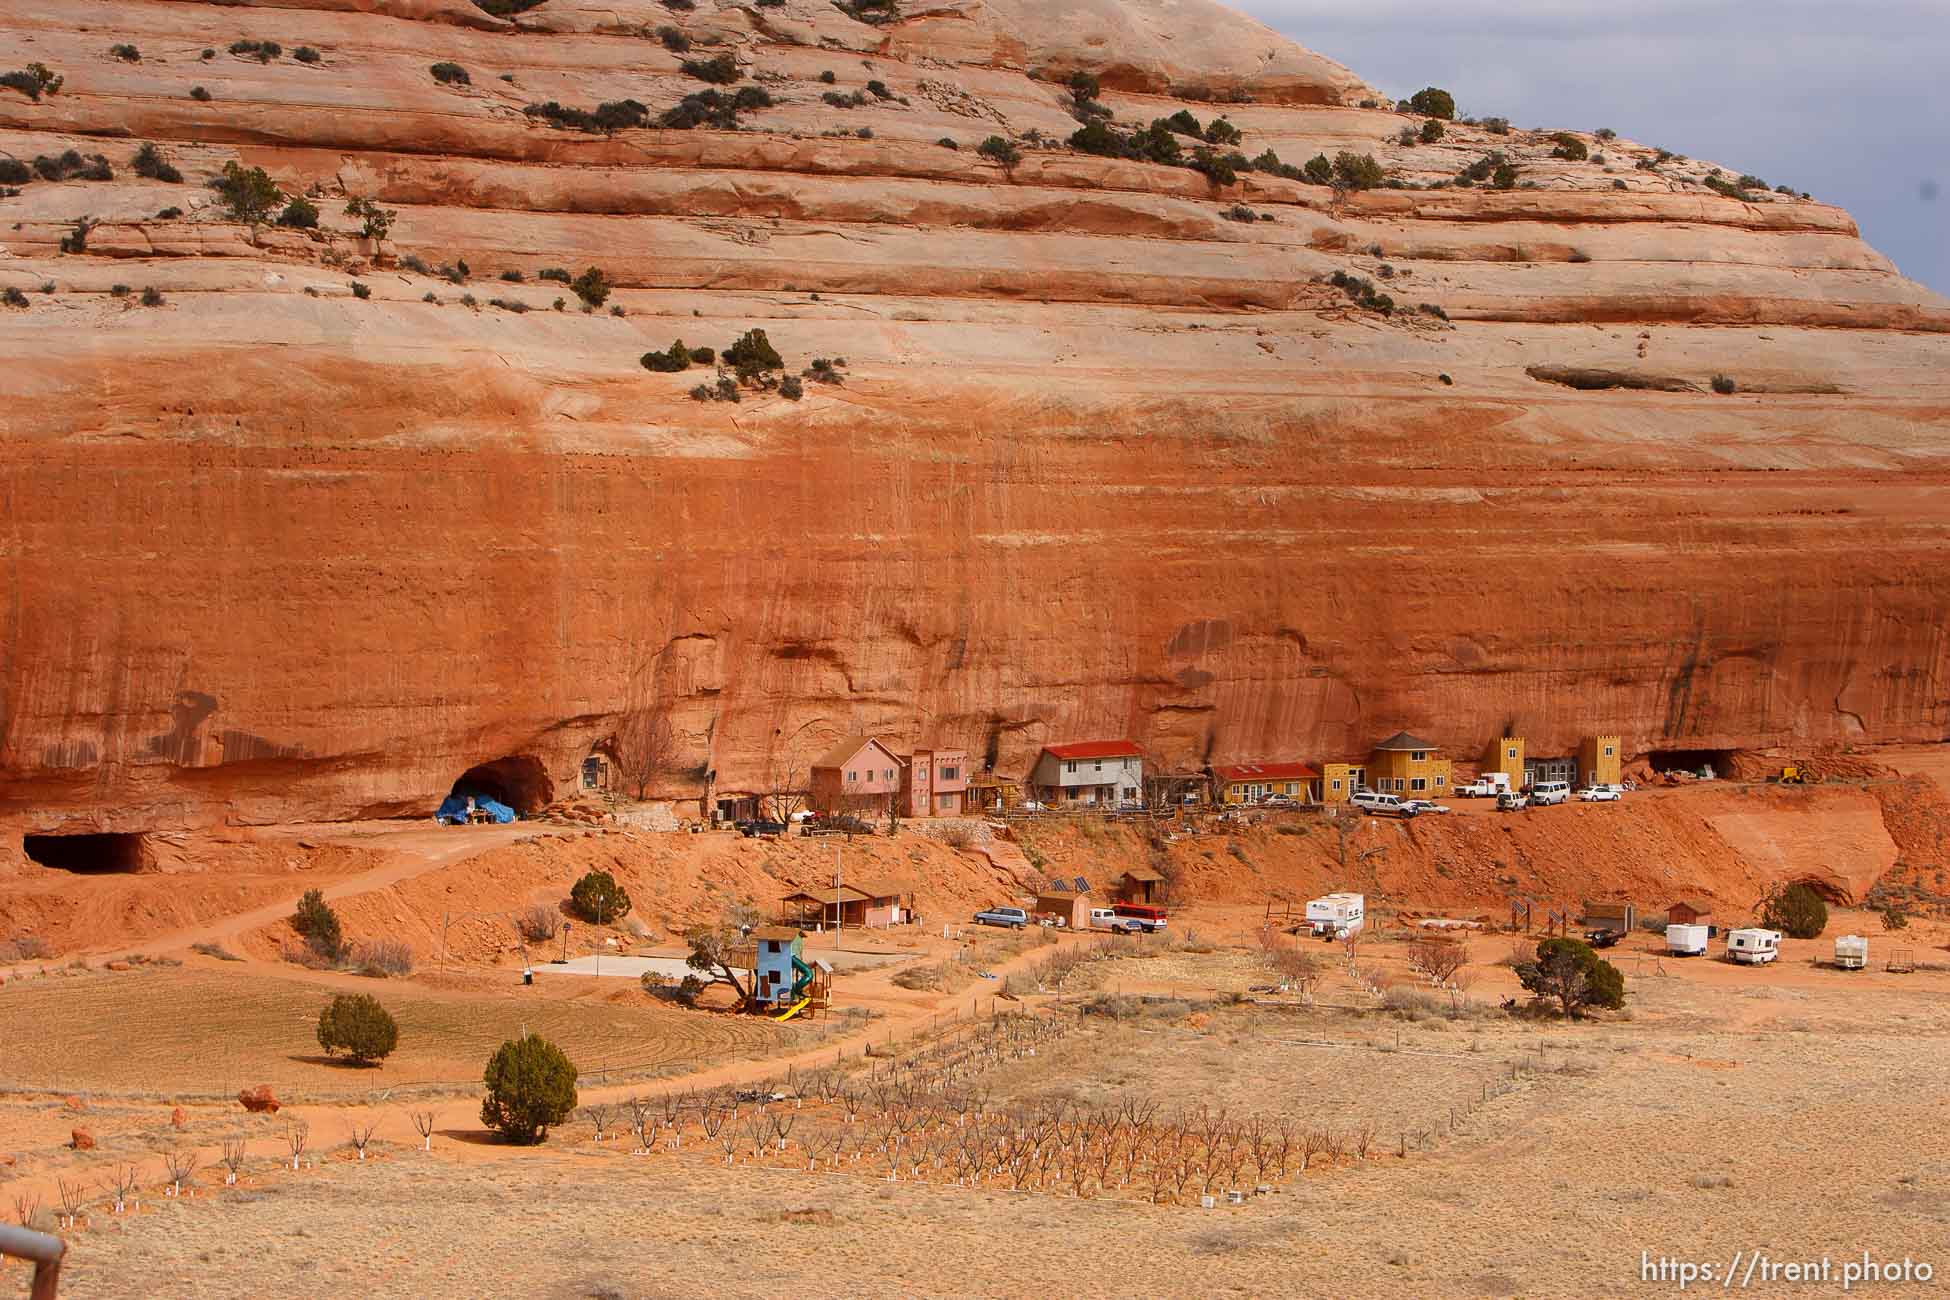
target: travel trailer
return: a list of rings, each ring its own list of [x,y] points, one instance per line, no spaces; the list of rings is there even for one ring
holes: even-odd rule
[[[1364,928],[1365,910],[1365,899],[1363,894],[1341,892],[1310,900],[1306,907],[1307,922],[1313,935],[1329,939],[1347,939],[1358,933]]]
[[[1836,966],[1842,969],[1857,970],[1866,968],[1868,960],[1868,940],[1864,937],[1853,935],[1845,935],[1836,938],[1834,948],[1834,958]]]
[[[1673,925],[1669,924],[1665,931],[1668,955],[1679,956],[1700,956],[1705,954],[1709,936],[1709,926],[1701,924],[1687,924]]]
[[[1754,928],[1732,930],[1727,937],[1727,954],[1732,961],[1743,964],[1766,964],[1777,960],[1781,933],[1773,930]]]

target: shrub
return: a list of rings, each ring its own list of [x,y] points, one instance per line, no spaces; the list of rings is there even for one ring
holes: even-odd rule
[[[345,209],[345,215],[363,220],[362,235],[366,238],[383,241],[388,235],[398,211],[385,209],[372,200],[364,197],[352,197]]]
[[[1216,145],[1237,145],[1242,139],[1242,135],[1238,128],[1228,120],[1222,117],[1209,123],[1203,136],[1208,143]]]
[[[211,94],[204,86],[199,85],[192,87],[190,93],[191,97],[200,102],[209,102],[212,98]]]
[[[610,295],[611,287],[600,269],[592,266],[570,282],[570,287],[585,304],[592,308],[602,306]]]
[[[353,942],[348,949],[348,963],[362,976],[373,978],[385,978],[410,974],[414,964],[413,949],[403,941],[392,939]]]
[[[711,387],[703,384],[695,385],[690,391],[689,395],[693,401],[703,402],[711,400],[713,395]]]
[[[23,93],[31,100],[38,102],[44,93],[50,95],[58,93],[64,79],[52,73],[42,62],[30,62],[26,69],[0,74],[0,85]]]
[[[429,72],[435,80],[443,84],[454,85],[471,85],[471,77],[465,68],[453,62],[439,62],[430,66]]]
[[[0,158],[0,184],[18,185],[31,182],[34,177],[34,173],[27,164],[11,158]]]
[[[719,54],[708,60],[684,60],[681,65],[681,70],[694,78],[714,85],[728,85],[738,80],[742,74],[734,57],[728,52]]]
[[[875,79],[870,79],[865,86],[866,91],[877,99],[885,101],[894,98],[893,94],[882,81]]]
[[[1806,884],[1796,883],[1777,888],[1764,903],[1761,915],[1761,925],[1797,939],[1812,939],[1821,935],[1829,922],[1826,904],[1815,890]]]
[[[303,196],[295,196],[287,204],[276,220],[277,226],[299,229],[314,229],[318,226],[319,212],[318,207]]]
[[[1223,215],[1227,218],[1236,222],[1251,223],[1257,221],[1257,215],[1253,209],[1242,204],[1233,204],[1224,211]]]
[[[1492,174],[1491,181],[1494,188],[1501,190],[1510,190],[1515,188],[1518,179],[1519,169],[1508,162],[1497,164]]]
[[[300,46],[294,52],[294,58],[301,63],[310,64],[318,64],[322,58],[319,50],[309,46]]]
[[[755,328],[748,331],[723,352],[724,361],[738,371],[742,379],[767,371],[781,369],[784,365],[782,357],[770,343],[763,329]]]
[[[606,133],[627,127],[646,127],[650,121],[648,107],[633,99],[601,103],[593,112],[566,107],[554,101],[524,106],[523,113],[528,116],[540,118],[557,127],[593,133]]]
[[[1550,137],[1557,145],[1552,151],[1552,157],[1573,161],[1585,161],[1588,157],[1588,148],[1580,138],[1570,132],[1557,132]]]
[[[110,52],[111,56],[120,60],[133,63],[141,61],[141,56],[138,48],[131,44],[116,44],[111,47]]]
[[[1494,116],[1481,119],[1481,126],[1487,132],[1494,135],[1507,136],[1510,132],[1510,124],[1507,118]]]
[[[571,284],[572,278],[567,269],[552,267],[540,270],[537,274],[538,279],[556,281],[566,285]]]
[[[531,905],[517,914],[514,921],[515,928],[523,940],[533,943],[544,942],[555,937],[561,922],[561,914],[556,907],[540,903]]]
[[[343,1049],[355,1065],[367,1065],[379,1062],[394,1051],[398,1042],[398,1028],[395,1019],[376,999],[364,994],[339,994],[320,1013],[316,1033],[320,1046],[329,1054]]]
[[[1434,143],[1440,141],[1445,136],[1445,128],[1441,119],[1430,117],[1423,122],[1419,132],[1419,140],[1423,143]]]
[[[181,218],[184,212],[180,207],[171,206],[163,208],[155,215],[158,220],[169,220]]]
[[[1455,114],[1455,103],[1452,95],[1444,89],[1427,87],[1411,96],[1408,102],[1413,111],[1429,117],[1452,121]]]
[[[130,286],[118,283],[111,286],[110,292],[112,297],[119,298],[125,297],[132,291]]]
[[[696,365],[712,365],[716,359],[715,349],[707,346],[688,349],[690,360]]]
[[[263,222],[281,195],[277,186],[260,166],[244,170],[235,160],[225,163],[223,174],[210,182],[233,218],[254,224]]]
[[[788,400],[799,401],[803,395],[803,384],[798,376],[786,376],[781,382],[779,388],[780,395]]]
[[[1319,154],[1308,160],[1302,168],[1303,178],[1309,183],[1320,185],[1330,185],[1333,180],[1333,163],[1323,154]]]
[[[139,176],[171,183],[181,183],[183,179],[181,172],[168,161],[153,142],[146,142],[138,151],[132,161],[132,168]]]
[[[518,283],[524,282],[525,277],[524,273],[518,269],[503,270],[499,277],[503,282]]]
[[[151,308],[163,305],[165,301],[164,295],[153,286],[148,286],[143,289],[139,299],[140,305]]]
[[[223,961],[241,962],[243,959],[217,943],[205,941],[191,944],[192,951],[204,955]]]
[[[1589,1008],[1617,1009],[1623,1005],[1625,994],[1623,976],[1612,964],[1598,957],[1588,944],[1572,938],[1548,938],[1538,942],[1535,960],[1515,967],[1521,984],[1540,1002],[1556,1001],[1562,1014],[1575,1015]]]
[[[87,238],[95,223],[85,216],[76,221],[69,234],[62,237],[59,246],[63,254],[75,254],[85,251]]]
[[[531,1032],[521,1039],[505,1041],[489,1061],[484,1074],[486,1093],[481,1110],[482,1121],[512,1142],[535,1145],[546,1138],[548,1127],[564,1122],[577,1107],[576,1069],[563,1053],[547,1040]]]
[[[573,910],[586,920],[597,923],[616,923],[631,911],[631,902],[624,888],[607,871],[591,871],[580,878],[572,888],[570,899]]]
[[[952,150],[959,151],[960,146],[954,139],[947,137],[942,137],[936,141],[938,146]]]
[[[660,352],[653,350],[642,354],[640,364],[647,370],[663,373],[676,373],[688,369],[693,359],[681,340],[674,341],[669,350]]]
[[[270,41],[261,41],[239,40],[231,44],[228,48],[233,55],[246,55],[258,58],[260,62],[266,63],[281,56],[282,48],[278,43]]]
[[[319,956],[331,961],[338,961],[344,953],[343,931],[339,919],[333,910],[323,899],[321,891],[315,888],[304,893],[291,919],[292,926],[305,941],[307,948]]]
[[[1342,151],[1336,155],[1333,165],[1333,180],[1336,188],[1347,190],[1365,190],[1381,184],[1386,172],[1371,154],[1357,155],[1347,151]]]
[[[30,305],[28,298],[22,290],[14,286],[7,286],[0,294],[0,303],[11,308],[27,309]]]
[[[1616,131],[1608,127],[1600,128],[1594,133],[1597,138],[1602,141],[1609,142],[1615,139],[1617,135]]]
[[[1713,392],[1720,395],[1733,395],[1737,390],[1737,384],[1732,378],[1724,374],[1715,374],[1711,379],[1711,387]]]
[[[84,156],[74,149],[70,149],[57,156],[38,155],[33,162],[34,170],[43,180],[60,181],[75,179],[105,181],[113,179],[113,172],[105,157],[99,154]]]
[[[998,135],[991,135],[976,148],[979,155],[997,162],[1007,171],[1012,171],[1021,161],[1020,151],[1010,140]]]
[[[358,300],[370,299],[371,291],[368,285],[358,281],[352,281],[349,286],[353,295]]]
[[[690,39],[678,28],[668,25],[657,27],[656,34],[659,40],[666,49],[674,53],[686,53],[693,47]]]

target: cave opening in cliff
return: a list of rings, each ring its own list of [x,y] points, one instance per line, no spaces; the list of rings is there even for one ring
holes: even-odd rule
[[[1647,760],[1652,769],[1659,773],[1676,772],[1696,773],[1709,765],[1717,777],[1724,777],[1729,774],[1736,751],[1729,749],[1700,749],[1696,750],[1656,750],[1648,753]]]
[[[530,755],[516,755],[497,759],[468,769],[454,784],[450,793],[455,796],[484,795],[509,806],[519,815],[530,816],[546,808],[553,800],[553,784],[540,760]]]
[[[29,859],[46,867],[83,874],[135,873],[144,870],[150,857],[142,833],[84,833],[80,834],[29,834],[23,836],[22,847]]]

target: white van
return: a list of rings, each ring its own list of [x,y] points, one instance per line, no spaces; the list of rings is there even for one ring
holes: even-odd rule
[[[1745,964],[1766,964],[1777,960],[1781,932],[1765,929],[1749,928],[1730,931],[1727,937],[1727,954],[1733,962]]]
[[[1546,781],[1533,784],[1528,791],[1530,804],[1535,805],[1551,805],[1564,803],[1569,799],[1571,791],[1569,783],[1562,781]]]
[[[1351,805],[1373,815],[1390,815],[1404,817],[1413,817],[1416,810],[1404,808],[1404,800],[1396,795],[1363,789],[1354,792],[1350,798]]]

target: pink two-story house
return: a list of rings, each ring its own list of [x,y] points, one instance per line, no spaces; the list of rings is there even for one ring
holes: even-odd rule
[[[826,815],[849,814],[869,818],[886,814],[901,792],[903,761],[875,737],[851,736],[839,742],[812,766],[809,799],[812,808]]]
[[[901,808],[905,817],[959,816],[964,812],[968,778],[967,756],[965,749],[918,749],[906,759],[902,772]]]

